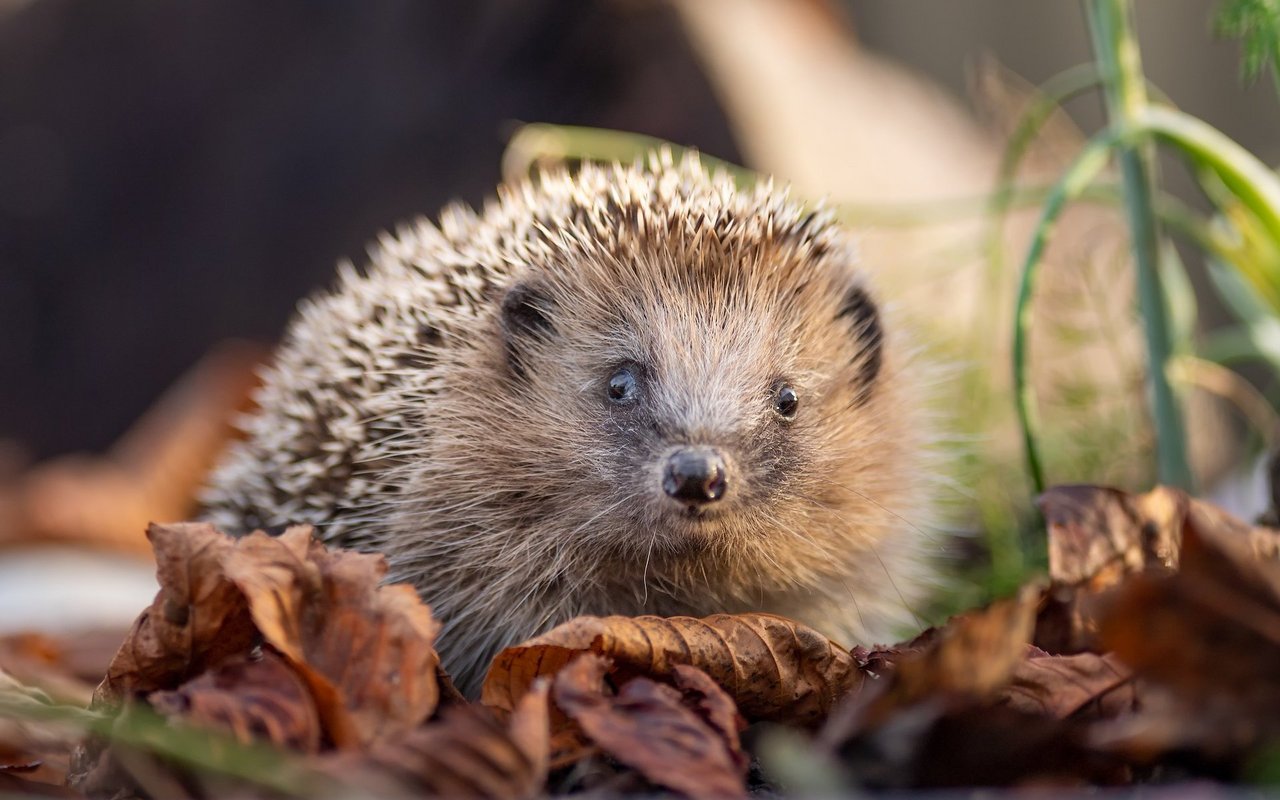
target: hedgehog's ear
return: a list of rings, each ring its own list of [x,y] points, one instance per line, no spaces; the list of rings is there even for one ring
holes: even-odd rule
[[[528,346],[531,342],[544,340],[555,333],[550,317],[554,307],[545,289],[535,284],[518,283],[508,289],[503,299],[501,307],[501,325],[508,361],[516,375],[524,376],[528,352]]]
[[[844,293],[835,319],[848,325],[856,344],[854,362],[859,364],[856,389],[858,405],[864,402],[872,393],[883,362],[883,330],[878,307],[867,291],[862,286],[853,285]]]

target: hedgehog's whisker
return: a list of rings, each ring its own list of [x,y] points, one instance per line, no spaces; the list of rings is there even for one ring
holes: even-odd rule
[[[893,574],[888,568],[876,549],[874,541],[869,536],[864,542],[876,560],[902,604],[903,608],[910,614],[919,626],[924,627],[923,622],[913,606],[907,600]],[[824,505],[824,509],[852,528],[857,527],[856,523],[848,518],[843,513],[828,505]]]
[[[893,510],[862,491],[825,477],[818,476],[817,479],[831,485],[849,492],[872,504],[881,510],[897,519],[925,538],[937,544],[937,538],[933,535],[901,514]],[[834,511],[830,506],[824,504],[824,507]]]

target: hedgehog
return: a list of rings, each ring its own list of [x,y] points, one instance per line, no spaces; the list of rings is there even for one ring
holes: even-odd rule
[[[909,628],[930,580],[927,523],[933,503],[926,465],[931,437],[911,340],[869,284],[850,241],[828,209],[803,205],[766,180],[743,190],[724,172],[709,173],[696,157],[661,151],[635,164],[554,169],[502,188],[478,213],[459,205],[379,237],[363,270],[344,262],[335,287],[303,301],[265,375],[255,411],[208,484],[205,517],[230,533],[308,522],[328,543],[386,554],[389,580],[412,583],[443,624],[437,648],[460,688],[474,695],[495,652],[579,615],[692,615],[761,611],[785,615],[844,642],[880,640]]]

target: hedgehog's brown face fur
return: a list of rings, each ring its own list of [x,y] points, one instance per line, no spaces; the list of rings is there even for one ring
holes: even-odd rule
[[[421,492],[461,499],[463,486],[472,494],[448,524],[460,527],[477,524],[503,531],[493,552],[497,561],[541,563],[548,582],[583,580],[607,587],[608,605],[573,609],[607,614],[630,602],[639,610],[682,612],[777,607],[783,593],[844,594],[849,581],[875,581],[878,596],[897,591],[885,564],[901,554],[884,540],[888,531],[908,525],[901,517],[914,493],[915,401],[901,388],[899,355],[880,309],[829,226],[797,216],[771,233],[746,229],[770,220],[738,219],[726,208],[719,218],[658,236],[631,227],[624,209],[613,240],[564,240],[515,269],[508,284],[494,288],[484,333],[444,371],[450,382],[439,399],[450,404],[450,430],[437,433],[433,463],[455,465],[449,470],[432,469]]]
[[[858,480],[860,469],[894,453],[876,442],[865,420],[880,377],[884,344],[878,309],[843,265],[811,263],[819,254],[799,254],[784,244],[692,263],[673,253],[635,253],[572,270],[558,269],[525,276],[505,292],[495,331],[507,380],[498,401],[523,430],[556,431],[556,436],[510,454],[512,478],[534,475],[545,493],[531,501],[561,520],[579,520],[565,533],[632,557],[719,547],[721,537],[773,539],[787,534],[769,529],[783,524],[801,527],[823,505],[836,501],[842,480]]]

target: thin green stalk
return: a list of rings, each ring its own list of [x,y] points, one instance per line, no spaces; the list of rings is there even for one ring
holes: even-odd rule
[[[1120,166],[1137,273],[1138,292],[1148,356],[1147,380],[1151,394],[1156,435],[1157,473],[1161,483],[1190,490],[1192,484],[1181,414],[1166,372],[1171,354],[1167,315],[1159,270],[1159,233],[1152,200],[1153,149],[1149,141],[1120,142],[1117,157]],[[1109,118],[1116,128],[1130,128],[1148,106],[1137,41],[1133,31],[1131,0],[1090,0],[1087,4],[1093,50],[1104,77],[1103,84]]]
[[[1044,492],[1046,484],[1038,447],[1039,426],[1034,387],[1027,374],[1029,333],[1032,319],[1034,291],[1041,261],[1057,219],[1068,203],[1082,195],[1108,162],[1111,151],[1121,140],[1121,133],[1106,131],[1091,139],[1051,190],[1035,226],[1031,242],[1023,262],[1015,312],[1013,348],[1013,374],[1016,405],[1023,436],[1028,471],[1036,493]]]
[[[143,752],[171,759],[177,763],[207,773],[241,779],[269,789],[284,796],[314,797],[330,781],[311,769],[306,760],[265,744],[243,744],[224,733],[166,720],[145,706],[133,706],[110,714],[45,702],[23,695],[0,694],[0,721],[7,719],[61,724]]]

